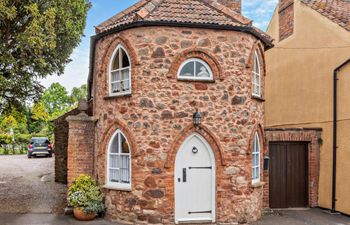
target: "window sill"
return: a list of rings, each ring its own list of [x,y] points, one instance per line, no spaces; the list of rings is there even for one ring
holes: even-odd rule
[[[257,101],[265,102],[266,100],[262,97],[257,96],[253,95],[252,94],[252,99],[259,100]]]
[[[251,184],[251,187],[254,188],[260,188],[264,186],[265,184],[265,182],[258,182]]]
[[[130,97],[133,95],[131,93],[127,93],[125,94],[117,95],[113,95],[107,96],[102,99],[107,100],[118,98],[126,97]]]
[[[120,187],[108,184],[103,186],[102,187],[102,188],[112,190],[124,191],[128,192],[132,191],[131,187]]]
[[[177,78],[178,81],[185,82],[191,82],[206,83],[215,83],[215,80],[208,80],[202,79],[204,80],[198,79],[191,79],[181,78]]]

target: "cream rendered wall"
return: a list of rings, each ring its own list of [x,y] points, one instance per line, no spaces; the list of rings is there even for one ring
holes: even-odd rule
[[[265,118],[267,127],[323,127],[323,144],[321,148],[321,162],[319,196],[319,206],[331,208],[332,153],[333,81],[333,69],[350,57],[350,47],[340,47],[344,46],[350,46],[350,33],[327,18],[296,0],[295,5],[295,24],[294,35],[278,43],[278,11],[275,12],[267,32],[275,39],[275,47],[267,52],[266,57],[267,64]],[[348,147],[350,143],[350,74],[345,70],[339,75],[343,77],[339,82],[339,103],[340,107],[338,117],[343,121],[339,123],[339,150],[338,171],[337,210],[350,215],[350,192],[346,190],[350,185],[350,165],[350,152]]]

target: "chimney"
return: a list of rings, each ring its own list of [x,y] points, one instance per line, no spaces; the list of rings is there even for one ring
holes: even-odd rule
[[[218,3],[228,8],[233,11],[237,12],[237,13],[241,14],[242,4],[242,0],[210,0],[207,2],[212,3]]]
[[[279,0],[279,10],[278,8],[279,16],[279,41],[281,41],[289,37],[293,34],[294,30],[294,0]]]

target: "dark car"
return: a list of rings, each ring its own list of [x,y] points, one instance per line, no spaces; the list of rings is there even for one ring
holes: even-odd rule
[[[52,152],[53,152],[52,148],[52,144],[50,142],[48,138],[42,137],[35,137],[31,139],[27,149],[27,154],[28,158],[31,158],[33,156],[45,156],[52,157]]]

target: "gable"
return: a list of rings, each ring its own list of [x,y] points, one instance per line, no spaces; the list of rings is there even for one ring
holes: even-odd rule
[[[350,0],[300,0],[303,4],[313,9],[332,21],[342,27],[348,31],[350,31]]]

